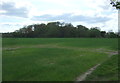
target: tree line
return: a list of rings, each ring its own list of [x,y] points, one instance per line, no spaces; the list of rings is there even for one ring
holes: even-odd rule
[[[102,31],[101,31],[99,27],[94,27],[89,29],[86,27],[82,25],[78,25],[75,27],[70,23],[52,22],[50,22],[46,24],[43,23],[39,24],[34,24],[26,26],[25,25],[22,29],[21,27],[20,29],[10,33],[3,33],[2,35],[4,39],[4,37],[21,38],[115,38],[119,37],[118,33],[115,33],[111,31],[110,32]]]

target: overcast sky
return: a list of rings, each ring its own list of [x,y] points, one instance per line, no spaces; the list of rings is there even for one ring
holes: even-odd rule
[[[83,25],[89,28],[94,27],[100,27],[102,31],[103,30],[107,31],[112,30],[115,32],[119,31],[118,30],[118,11],[110,5],[110,0],[4,0],[0,1],[0,32],[12,32],[21,28],[26,25],[38,23],[46,23],[56,21],[64,22],[68,23],[72,23],[74,26],[79,25]]]

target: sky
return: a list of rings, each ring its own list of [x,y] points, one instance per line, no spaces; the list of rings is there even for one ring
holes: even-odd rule
[[[56,22],[56,21],[68,23],[72,23],[74,26],[79,25],[83,25],[87,27],[87,28],[98,27],[102,30],[107,31],[107,32],[110,31],[118,32],[118,10],[117,10],[110,4],[110,0],[3,0],[1,1],[0,2],[0,33],[3,32],[12,32],[21,28],[24,26],[26,26],[32,24],[41,23]]]

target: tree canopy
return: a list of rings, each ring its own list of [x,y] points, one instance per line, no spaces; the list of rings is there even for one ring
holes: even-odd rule
[[[118,37],[118,34],[115,33],[111,31],[110,32],[102,31],[101,31],[99,27],[94,27],[90,28],[90,29],[85,26],[81,25],[77,25],[75,28],[71,23],[66,23],[54,22],[50,22],[47,24],[42,23],[40,24],[36,24],[25,26],[22,28],[20,28],[20,29],[10,33],[3,33],[3,37],[7,37],[20,38],[88,38],[86,37],[93,38],[99,38],[103,37],[104,38],[108,37],[112,38],[114,37]]]
[[[112,2],[110,4],[114,7],[116,7],[116,9],[120,9],[120,1],[116,0],[109,0]]]

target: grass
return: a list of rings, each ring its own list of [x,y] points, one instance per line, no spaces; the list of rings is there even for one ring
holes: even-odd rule
[[[13,46],[24,45],[24,46],[31,45],[46,44],[56,44],[56,43],[62,46],[77,47],[81,47],[86,48],[84,47],[91,48],[96,48],[105,47],[111,49],[109,48],[114,49],[118,49],[118,39],[116,38],[3,38],[3,47],[9,46]]]
[[[105,51],[111,50],[114,51],[118,48],[118,44],[117,39],[107,39],[87,38],[41,38],[5,38],[3,39],[3,81],[73,81],[77,78],[76,77],[82,74],[95,65],[102,62],[107,60],[109,55],[107,54],[103,51],[99,51],[99,48],[105,49]],[[6,49],[4,49],[4,48],[8,48]],[[98,51],[95,50],[98,49]],[[11,49],[14,48],[16,49]]]
[[[102,66],[100,66],[90,75],[86,78],[86,81],[96,81],[94,80],[101,81],[113,81],[118,80],[118,55],[115,55],[113,56],[102,64],[100,65]]]

